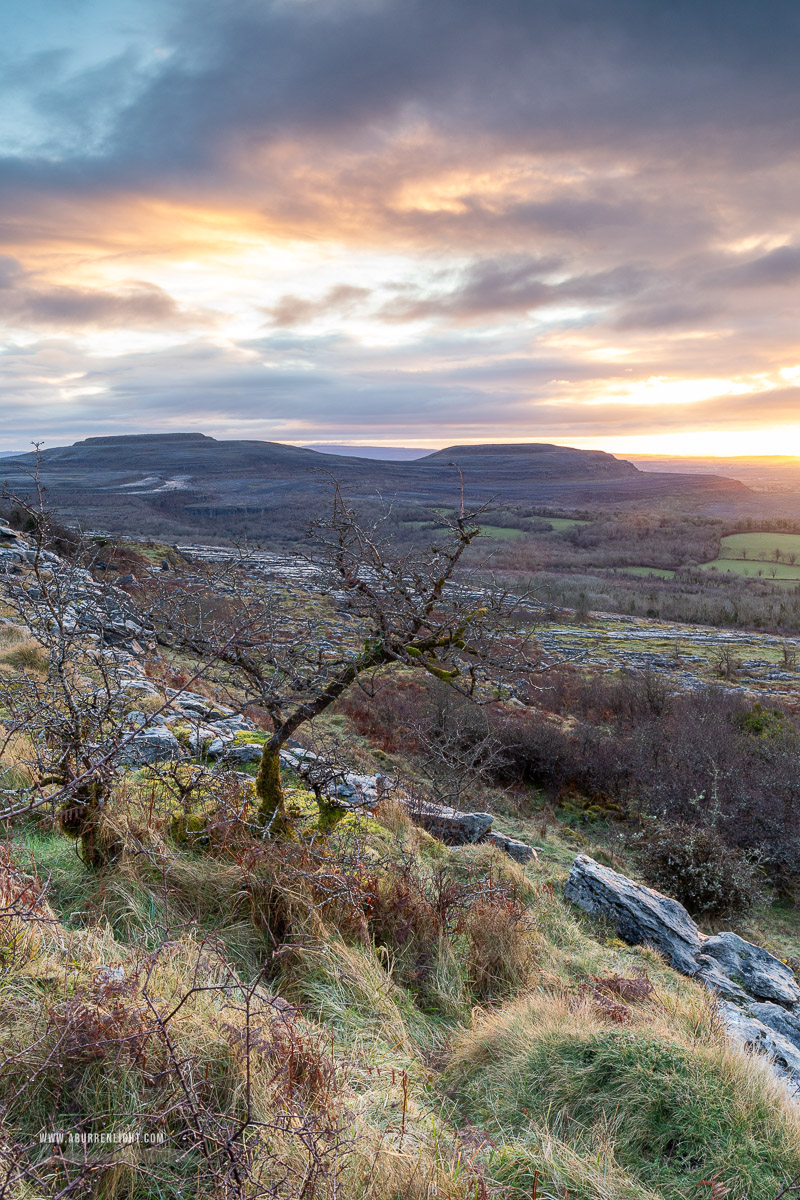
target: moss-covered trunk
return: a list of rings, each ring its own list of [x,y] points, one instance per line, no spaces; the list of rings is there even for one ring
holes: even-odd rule
[[[290,823],[286,812],[285,799],[281,777],[280,746],[272,740],[265,743],[256,779],[256,792],[259,800],[258,815],[260,822],[271,837],[286,837],[290,830]]]
[[[102,869],[118,856],[122,848],[118,838],[112,833],[103,820],[103,808],[107,799],[106,790],[101,780],[93,780],[76,789],[72,797],[65,803],[60,812],[62,830],[80,839],[80,856],[86,865],[97,870]]]

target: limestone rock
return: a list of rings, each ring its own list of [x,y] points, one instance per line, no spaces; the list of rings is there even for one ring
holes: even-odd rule
[[[748,1013],[793,1044],[800,1054],[800,1011],[792,1011],[772,1002],[762,1002],[748,1005]]]
[[[705,939],[702,946],[703,959],[712,959],[721,974],[758,1000],[773,1001],[784,1006],[791,1006],[800,1002],[800,988],[791,968],[764,949],[748,942],[732,932],[724,932]]]
[[[517,862],[524,863],[538,858],[536,850],[528,844],[495,830],[491,830],[485,840],[493,844],[506,853]]]
[[[167,727],[158,725],[146,728],[137,733],[123,752],[122,761],[129,765],[139,766],[160,761],[176,759],[182,756],[181,746],[177,739]]]
[[[261,746],[257,744],[233,744],[227,746],[224,753],[224,761],[239,764],[244,764],[256,762],[260,760],[262,752]]]
[[[771,1060],[780,1074],[790,1082],[792,1092],[796,1095],[800,1082],[800,1050],[790,1041],[755,1017],[749,1015],[736,1005],[723,1000],[718,1007],[729,1036],[749,1047],[764,1054]]]
[[[587,856],[581,855],[574,861],[565,890],[565,897],[589,913],[607,916],[614,921],[619,935],[631,944],[650,944],[660,951],[671,965],[685,974],[693,974],[696,969],[696,957],[701,945],[701,936],[697,926],[681,903],[654,890],[638,884]]]
[[[489,831],[493,823],[493,815],[485,812],[467,813],[459,812],[448,806],[422,802],[405,803],[411,818],[440,840],[452,845],[472,844],[482,839]]]
[[[728,1000],[740,1005],[748,1005],[753,999],[740,985],[732,980],[721,970],[718,962],[712,957],[699,953],[696,960],[697,968],[694,976],[710,991],[721,998]]]

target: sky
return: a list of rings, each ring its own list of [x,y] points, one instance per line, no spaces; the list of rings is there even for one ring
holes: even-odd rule
[[[195,430],[223,438],[437,447],[460,442],[547,441],[632,454],[800,454],[800,5],[790,0],[217,0],[3,0],[0,17],[0,449],[27,449],[33,439],[52,446],[99,434]]]

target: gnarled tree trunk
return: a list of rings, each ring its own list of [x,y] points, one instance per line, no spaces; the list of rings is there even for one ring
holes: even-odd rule
[[[281,776],[280,751],[280,744],[271,739],[264,746],[256,779],[256,793],[259,799],[258,818],[271,837],[286,837],[290,832],[290,823],[286,812],[285,799]]]

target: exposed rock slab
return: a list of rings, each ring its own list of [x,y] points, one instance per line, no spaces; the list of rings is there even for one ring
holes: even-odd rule
[[[613,920],[621,937],[633,945],[648,944],[659,950],[671,965],[683,973],[691,975],[696,969],[696,957],[701,947],[701,936],[696,924],[678,901],[637,883],[584,855],[575,859],[565,890],[565,897],[589,913],[606,916]]]
[[[486,841],[501,849],[517,862],[524,863],[538,858],[536,850],[528,844],[495,830],[491,830],[486,837]]]
[[[770,1002],[763,1002],[749,1005],[748,1011],[750,1015],[758,1019],[765,1025],[793,1044],[800,1054],[800,1013],[788,1010],[777,1004]]]
[[[735,1040],[767,1056],[772,1062],[776,1070],[788,1083],[792,1094],[796,1096],[800,1085],[800,1050],[784,1036],[755,1017],[746,1013],[736,1005],[726,1001],[721,1001],[719,1007],[728,1034]]]
[[[448,806],[412,798],[394,781],[381,775],[366,775],[335,768],[314,753],[295,744],[281,751],[281,761],[317,786],[331,801],[349,809],[372,808],[383,798],[390,796],[406,808],[411,818],[434,836],[450,845],[463,845],[488,839],[522,863],[536,856],[534,850],[526,844],[492,830],[494,815],[484,812],[461,812]]]
[[[730,1037],[767,1056],[795,1099],[800,1093],[800,987],[790,967],[765,950],[728,931],[709,937],[703,935],[680,903],[633,881],[585,856],[579,856],[574,862],[564,894],[586,911],[612,918],[621,936],[632,944],[653,944],[677,970],[702,982],[718,999],[720,1012]]]
[[[124,752],[122,760],[129,765],[139,766],[160,761],[179,759],[183,752],[178,740],[167,727],[155,725],[146,728],[137,733]]]
[[[448,806],[429,803],[407,802],[406,806],[412,819],[440,840],[452,845],[472,844],[481,840],[491,829],[493,822],[493,815],[485,812],[460,812]]]
[[[725,932],[704,939],[702,947],[703,958],[714,960],[722,974],[740,986],[745,992],[759,1000],[771,1001],[788,1007],[800,1001],[800,988],[791,968],[764,949],[746,941],[733,932]]]
[[[224,757],[225,761],[237,764],[245,764],[257,762],[261,759],[262,749],[260,745],[251,743],[228,745],[224,751]]]

